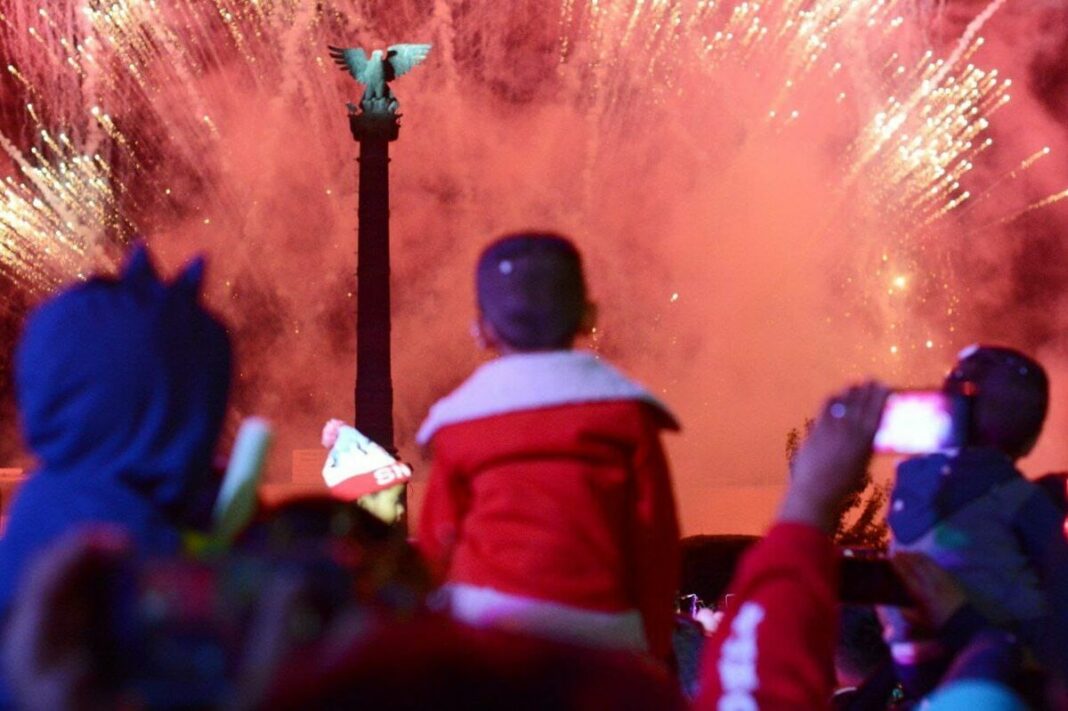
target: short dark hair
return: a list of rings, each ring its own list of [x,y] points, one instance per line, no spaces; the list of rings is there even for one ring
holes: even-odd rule
[[[962,352],[957,363],[944,382],[944,389],[949,392],[973,395],[968,435],[968,444],[994,447],[1015,458],[1025,455],[1040,433],[1048,410],[1049,398],[1049,382],[1046,372],[1038,362],[1018,350],[998,346],[976,345]]]
[[[520,350],[537,350],[569,347],[580,330],[587,301],[581,257],[575,245],[565,237],[548,232],[525,232],[506,235],[489,245],[481,254],[476,268],[476,283],[478,306],[497,334],[507,345]]]

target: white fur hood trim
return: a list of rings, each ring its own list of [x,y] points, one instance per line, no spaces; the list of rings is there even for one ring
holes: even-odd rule
[[[648,403],[663,413],[674,429],[678,428],[677,420],[668,408],[642,387],[588,351],[565,350],[503,356],[481,366],[459,387],[434,405],[417,433],[417,443],[424,447],[439,429],[445,426],[496,415],[573,404],[631,400]]]

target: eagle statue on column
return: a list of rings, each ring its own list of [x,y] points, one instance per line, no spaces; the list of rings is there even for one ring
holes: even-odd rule
[[[362,48],[341,48],[328,45],[330,55],[343,71],[348,71],[357,81],[365,86],[362,101],[365,105],[395,101],[388,85],[392,81],[407,73],[427,57],[432,45],[428,44],[397,44],[389,47],[386,51],[374,50],[369,59]]]

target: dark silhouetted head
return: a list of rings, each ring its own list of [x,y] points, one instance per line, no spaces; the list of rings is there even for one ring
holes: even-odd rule
[[[583,327],[588,307],[586,289],[580,254],[570,240],[556,234],[531,232],[508,235],[494,242],[483,251],[477,264],[476,281],[478,305],[483,319],[488,322],[498,340],[517,351],[533,351],[569,348]]]
[[[994,447],[1015,459],[1026,455],[1033,447],[1040,433],[1048,410],[1049,396],[1049,381],[1044,369],[1037,361],[1018,351],[1005,347],[978,345],[963,350],[957,363],[945,380],[944,389],[949,392],[975,396],[972,400],[968,441],[968,445]]]

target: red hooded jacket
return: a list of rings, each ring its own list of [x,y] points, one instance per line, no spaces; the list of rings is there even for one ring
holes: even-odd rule
[[[510,355],[485,364],[460,387],[434,407],[420,431],[418,441],[432,445],[433,462],[419,529],[419,545],[438,576],[447,582],[505,594],[511,600],[554,603],[567,608],[563,612],[640,613],[649,651],[662,658],[668,655],[679,564],[679,531],[669,471],[659,436],[661,428],[678,428],[672,416],[648,393],[591,354],[571,351]]]

